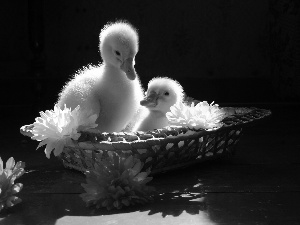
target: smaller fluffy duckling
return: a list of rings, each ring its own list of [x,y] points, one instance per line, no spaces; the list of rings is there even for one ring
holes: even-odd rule
[[[165,77],[158,77],[152,79],[148,84],[148,89],[146,93],[146,97],[140,102],[141,105],[147,108],[145,114],[132,130],[135,131],[145,131],[162,128],[169,125],[168,120],[165,114],[170,111],[170,107],[175,104],[183,101],[184,95],[183,89],[181,85],[176,81],[172,79]]]

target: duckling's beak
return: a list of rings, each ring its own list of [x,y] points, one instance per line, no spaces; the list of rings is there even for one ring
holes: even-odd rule
[[[136,74],[133,63],[133,58],[129,57],[131,58],[127,58],[122,64],[120,68],[125,72],[128,78],[128,79],[133,80],[136,78]]]
[[[150,107],[154,107],[157,106],[158,102],[157,101],[159,96],[156,92],[152,91],[152,92],[141,101],[140,100],[140,105],[144,106],[148,108]]]

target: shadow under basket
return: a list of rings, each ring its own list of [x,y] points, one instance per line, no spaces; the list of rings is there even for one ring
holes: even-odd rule
[[[63,152],[58,156],[62,161],[65,167],[74,169],[83,172],[94,167],[95,162],[101,163],[101,161],[108,157],[112,151],[126,157],[131,155],[135,158],[140,159],[144,164],[143,171],[151,168],[151,174],[161,173],[195,164],[203,161],[225,156],[230,155],[234,152],[236,144],[241,137],[243,128],[248,125],[252,125],[271,114],[269,110],[254,108],[235,108],[229,107],[225,109],[228,116],[222,121],[223,125],[221,128],[214,130],[193,130],[186,127],[170,127],[144,132],[137,132],[131,133],[125,132],[113,133],[87,132],[89,131],[82,132],[79,139],[64,147]],[[27,136],[32,136],[29,125],[21,128],[21,133]]]

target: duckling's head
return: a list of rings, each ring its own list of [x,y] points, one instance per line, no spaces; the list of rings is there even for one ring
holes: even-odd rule
[[[148,89],[146,93],[146,97],[140,103],[141,105],[146,107],[151,111],[158,111],[164,113],[164,114],[170,111],[170,107],[175,104],[183,101],[184,94],[182,86],[176,81],[169,78],[163,77],[159,77],[157,78],[153,78],[148,84]]]
[[[136,74],[134,67],[135,63],[135,57],[138,51],[138,35],[136,29],[131,25],[126,22],[120,21],[115,23],[110,23],[104,26],[100,33],[100,43],[99,45],[101,56],[103,60],[104,64],[113,66],[119,68],[126,73],[127,77],[131,80],[135,80]]]

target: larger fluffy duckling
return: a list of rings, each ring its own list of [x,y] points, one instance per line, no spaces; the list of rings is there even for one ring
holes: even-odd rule
[[[184,95],[183,89],[181,85],[176,81],[169,78],[163,77],[159,77],[151,80],[148,84],[148,89],[145,98],[139,103],[143,106],[147,108],[147,111],[141,121],[134,127],[134,131],[145,131],[162,128],[169,125],[168,120],[165,114],[170,111],[170,107],[173,105],[183,101]]]
[[[79,104],[82,109],[98,115],[96,122],[98,125],[97,129],[101,132],[118,132],[124,129],[128,123],[132,120],[140,106],[140,102],[144,96],[140,81],[134,69],[135,61],[135,57],[138,51],[138,35],[136,29],[131,25],[125,22],[108,23],[100,32],[100,43],[99,47],[103,63],[97,66],[90,66],[79,71],[64,87],[60,95],[57,103],[62,109],[66,103],[66,106],[73,109]]]

